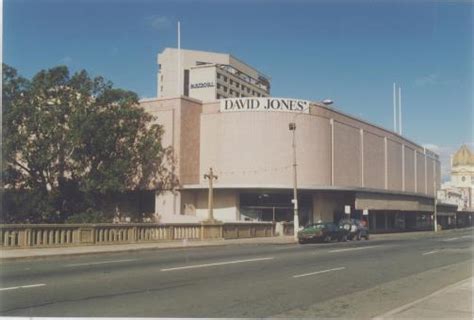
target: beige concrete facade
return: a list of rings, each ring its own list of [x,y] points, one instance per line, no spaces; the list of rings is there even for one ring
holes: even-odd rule
[[[158,55],[158,60],[159,70],[157,76],[158,81],[157,90],[157,97],[164,98],[182,95],[205,101],[212,101],[223,98],[256,96],[254,97],[264,97],[270,94],[270,78],[252,67],[229,54],[170,48],[166,48],[163,52]]]
[[[291,121],[296,123],[296,149],[298,180],[298,191],[308,196],[310,219],[330,221],[348,205],[354,210],[431,211],[434,185],[440,185],[440,165],[437,155],[395,133],[320,104],[312,103],[309,108],[309,113],[268,111],[252,111],[220,112],[220,101],[204,102],[185,97],[143,100],[140,105],[157,117],[157,121],[165,127],[164,144],[174,146],[178,163],[177,169],[181,183],[180,190],[174,194],[170,192],[157,197],[155,210],[164,222],[187,221],[201,221],[207,217],[207,192],[208,182],[203,176],[211,166],[219,178],[214,182],[215,194],[214,216],[221,221],[243,220],[241,198],[243,193],[266,194],[286,194],[291,192],[293,186],[292,173],[292,136],[287,126]]]

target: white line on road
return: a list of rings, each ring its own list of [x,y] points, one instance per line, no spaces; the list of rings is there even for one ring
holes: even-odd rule
[[[346,268],[344,267],[338,267],[340,268],[336,268],[324,270],[310,273],[302,274],[298,275],[294,275],[293,278],[297,278],[307,276],[319,274],[328,272],[342,270]]]
[[[0,291],[14,290],[17,289],[29,288],[45,286],[47,284],[34,284],[32,285],[18,286],[14,287],[2,288],[0,288]]]
[[[422,255],[426,255],[433,254],[439,252],[439,250],[433,250],[433,251],[422,253]]]
[[[122,260],[104,261],[97,262],[81,263],[74,264],[70,264],[64,265],[67,267],[85,266],[92,265],[108,264],[113,263],[118,263],[125,262],[136,261],[139,259],[126,259]]]
[[[456,237],[452,238],[444,239],[443,241],[447,242],[448,241],[452,241],[460,239],[459,237]]]
[[[361,250],[371,248],[378,247],[380,246],[365,246],[361,247],[352,248],[340,249],[327,251],[330,253],[342,252],[349,251]]]
[[[261,258],[242,260],[238,260],[222,262],[206,264],[197,265],[193,265],[178,267],[161,269],[161,271],[169,271],[180,270],[198,268],[208,267],[224,265],[251,262],[261,261],[270,260],[274,259],[274,257],[267,257],[265,258]]]

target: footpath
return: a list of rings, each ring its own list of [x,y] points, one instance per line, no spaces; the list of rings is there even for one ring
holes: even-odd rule
[[[99,245],[68,247],[25,249],[0,249],[0,263],[26,259],[38,259],[55,256],[84,255],[142,250],[154,250],[218,246],[272,244],[279,245],[297,245],[292,236],[282,236],[278,237],[268,237],[241,239],[186,241],[187,240],[148,243],[113,245]],[[469,278],[448,286],[429,295],[376,317],[373,319],[429,319],[433,318],[448,319],[473,319],[473,300],[474,278]],[[374,234],[370,235],[371,240],[408,239],[415,239],[425,237],[438,237],[449,236],[456,237],[457,233],[468,231],[472,233],[472,228],[458,229],[446,230],[436,233],[430,231],[382,234]]]
[[[199,240],[180,240],[156,242],[144,243],[122,244],[98,245],[45,248],[0,249],[0,262],[15,260],[44,258],[54,256],[59,256],[82,255],[121,252],[144,250],[172,249],[217,246],[240,245],[271,244],[280,245],[286,244],[290,245],[295,243],[293,236],[277,236],[273,237],[246,238],[238,239]],[[370,238],[374,240],[395,239],[413,239],[430,236],[437,237],[452,233],[460,232],[469,230],[472,232],[472,228],[467,229],[454,229],[441,231],[437,233],[430,231],[413,232],[378,234],[371,234]]]
[[[373,319],[430,319],[434,318],[443,319],[474,319],[473,304],[474,278],[469,278],[446,287],[429,295],[376,317]]]

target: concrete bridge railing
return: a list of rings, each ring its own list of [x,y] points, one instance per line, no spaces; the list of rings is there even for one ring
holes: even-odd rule
[[[189,239],[187,240],[231,239],[261,237],[269,237],[274,235],[274,224],[270,222],[238,222],[234,223],[216,223],[160,224],[143,223],[127,224],[33,224],[0,225],[0,248],[34,248],[91,245],[101,245],[137,243],[167,241]]]

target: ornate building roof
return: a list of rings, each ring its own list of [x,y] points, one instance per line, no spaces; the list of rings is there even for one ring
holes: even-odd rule
[[[452,164],[453,167],[458,166],[474,166],[474,155],[469,149],[466,145],[462,145],[460,149],[454,154]]]

